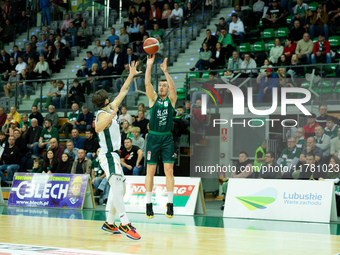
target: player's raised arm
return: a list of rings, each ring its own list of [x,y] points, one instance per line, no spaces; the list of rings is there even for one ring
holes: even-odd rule
[[[177,99],[177,94],[175,86],[173,80],[169,74],[167,70],[167,62],[168,58],[165,58],[163,62],[160,67],[166,77],[167,83],[169,87],[169,98],[173,107],[175,108],[175,106]]]
[[[115,110],[110,113],[112,114],[106,113],[104,112],[99,114],[98,117],[97,123],[95,127],[95,131],[98,133],[102,132],[103,130],[109,126],[110,126],[112,119],[114,118],[118,111],[118,108],[115,109]]]
[[[134,61],[133,60],[129,66],[129,75],[126,80],[124,84],[120,90],[120,92],[114,100],[110,105],[111,110],[112,109],[116,109],[121,103],[127,94],[130,88],[130,85],[134,77],[135,76],[141,73],[141,71],[137,71],[137,62]]]
[[[153,63],[154,63],[155,55],[152,56],[148,55],[147,60],[147,66],[145,74],[145,83],[146,93],[149,99],[149,107],[152,107],[157,98],[157,94],[153,89],[153,87],[151,83],[151,71]]]

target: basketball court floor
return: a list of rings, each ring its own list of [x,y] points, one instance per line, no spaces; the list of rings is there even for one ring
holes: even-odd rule
[[[132,240],[123,235],[113,235],[103,231],[101,227],[105,219],[105,212],[95,210],[72,210],[14,207],[0,206],[0,255],[19,254],[129,254],[174,254],[178,255],[205,254],[323,254],[340,254],[340,224],[325,224],[293,222],[233,219],[218,217],[196,216],[176,216],[172,219],[168,219],[163,215],[155,215],[155,219],[149,220],[142,214],[128,214],[129,218],[142,238],[138,241]]]

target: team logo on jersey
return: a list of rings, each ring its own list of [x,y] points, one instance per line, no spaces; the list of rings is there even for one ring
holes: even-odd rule
[[[148,151],[147,156],[147,160],[150,160],[151,158],[151,151]]]
[[[165,107],[168,107],[168,101],[165,101],[164,104]]]

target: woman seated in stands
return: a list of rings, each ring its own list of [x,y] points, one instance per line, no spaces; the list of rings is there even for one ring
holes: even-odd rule
[[[45,156],[44,157],[43,169],[42,173],[54,173],[56,170],[58,163],[58,161],[54,154],[53,150],[48,150]]]
[[[103,54],[103,48],[100,44],[100,40],[96,40],[95,45],[92,52],[93,52],[93,55],[99,59]]]
[[[212,69],[213,70],[220,68],[221,68],[225,67],[226,61],[225,63],[226,57],[226,53],[225,48],[222,48],[222,44],[221,43],[217,43],[216,45],[216,49],[212,52],[212,55],[210,59],[209,60],[210,64],[210,68],[208,70]]]
[[[129,35],[128,35],[125,27],[121,27],[123,28],[120,28],[120,37],[119,35],[120,44],[127,45],[128,45],[130,41],[129,39]]]
[[[130,36],[130,41],[136,41],[137,37],[138,32],[139,34],[140,25],[136,16],[133,20],[133,22],[130,26],[128,32]]]
[[[281,46],[281,41],[277,38],[276,37],[274,46],[275,47],[271,48],[269,56],[269,61],[274,64],[277,64],[279,59],[282,54],[284,49],[282,45]]]
[[[289,37],[286,40],[286,46],[283,51],[283,53],[286,57],[288,63],[290,63],[291,59],[293,54],[295,54],[296,46],[297,45],[293,43],[293,39]]]
[[[168,21],[170,17],[171,13],[171,11],[169,7],[169,4],[165,3],[163,9],[164,7],[162,14],[160,22],[159,27],[164,29],[168,28]]]
[[[278,62],[278,66],[285,66],[289,65],[289,62],[287,60],[286,55],[282,54],[280,57],[279,61]]]
[[[267,68],[273,68],[273,67],[268,59],[265,59],[264,62],[263,66],[261,66],[260,73],[265,73]]]
[[[29,79],[33,79],[35,78],[35,74],[34,70],[36,65],[35,61],[33,57],[29,57],[31,58],[28,58],[28,63],[26,69],[27,74],[28,78]]]
[[[201,50],[200,49],[199,56],[199,60],[196,62],[195,67],[191,68],[190,71],[195,71],[196,68],[198,68],[198,70],[203,70],[204,67],[209,68],[210,66],[209,58],[210,59],[212,55],[212,54],[210,50],[208,50],[208,45],[205,43],[204,43]],[[201,73],[200,74],[201,76]]]
[[[31,44],[31,50],[33,51],[37,51],[37,41],[38,43],[37,36],[36,35],[32,35],[31,37],[31,41],[30,46]]]
[[[292,83],[293,82],[295,81],[293,80],[299,76],[303,76],[304,75],[304,71],[303,67],[300,66],[299,60],[296,54],[293,54],[291,60],[291,62],[289,70],[288,69],[287,74],[290,74],[292,79]]]
[[[50,44],[47,49],[47,52],[45,52],[44,57],[50,68],[53,65],[52,60],[54,57],[54,51],[52,46]]]
[[[94,92],[98,90],[98,87],[97,89],[95,78],[90,78],[93,77],[98,76],[99,74],[99,68],[97,63],[93,63],[92,67],[91,68],[91,72],[89,72],[87,81],[91,84],[92,90]]]

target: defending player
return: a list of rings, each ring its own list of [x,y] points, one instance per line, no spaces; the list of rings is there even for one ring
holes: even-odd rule
[[[161,68],[167,80],[160,80],[158,88],[158,94],[155,92],[151,83],[151,69],[155,59],[155,55],[152,56],[154,57],[148,56],[146,73],[145,74],[145,86],[147,95],[149,99],[150,115],[150,120],[149,124],[150,130],[148,136],[146,148],[147,162],[147,172],[145,184],[146,188],[146,195],[147,199],[146,206],[146,216],[151,219],[154,215],[151,198],[152,196],[153,180],[158,160],[159,152],[161,154],[164,165],[164,170],[166,177],[166,186],[168,194],[168,199],[166,215],[169,219],[174,216],[173,205],[174,175],[173,177],[173,165],[175,161],[174,154],[174,143],[172,133],[172,129],[173,125],[172,120],[177,97],[176,91],[174,83],[167,70],[167,57],[161,65]]]
[[[97,91],[92,98],[92,102],[101,109],[97,112],[95,129],[98,134],[99,142],[101,149],[98,157],[100,165],[105,172],[110,186],[110,191],[106,208],[107,214],[107,219],[102,228],[104,230],[115,234],[122,233],[126,235],[130,238],[136,240],[141,238],[129,221],[126,214],[123,198],[125,193],[125,179],[120,162],[120,157],[117,151],[120,149],[121,143],[120,127],[117,114],[118,108],[124,98],[127,94],[133,77],[141,72],[136,71],[136,64],[133,60],[130,66],[130,73],[119,93],[117,97],[110,104],[108,97],[108,93],[104,90]],[[121,222],[118,228],[114,221],[116,211],[118,212]]]

